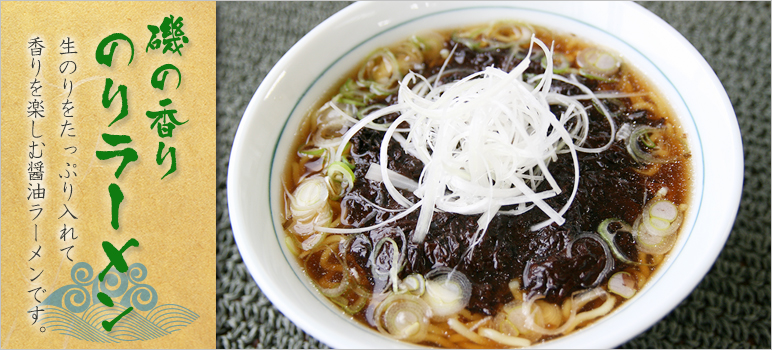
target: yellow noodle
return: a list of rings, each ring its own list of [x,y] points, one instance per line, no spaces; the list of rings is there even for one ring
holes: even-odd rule
[[[609,295],[605,291],[599,288],[597,288],[587,292],[578,294],[573,299],[574,305],[572,305],[572,309],[578,312],[580,310],[587,304],[591,302],[596,299],[602,295]]]
[[[457,348],[457,345],[443,337],[431,332],[424,338],[424,341],[434,343],[446,348]]]
[[[466,309],[462,309],[462,310],[458,312],[459,315],[468,320],[473,320],[475,316],[470,310]]]
[[[531,341],[527,339],[523,338],[510,336],[499,332],[489,328],[482,328],[479,330],[479,334],[485,337],[501,344],[512,346],[522,347],[526,347],[531,345]]]
[[[329,272],[343,272],[344,268],[336,254],[332,250],[330,247],[323,248],[322,256],[320,259],[319,266],[325,269],[328,273],[324,274],[329,278],[333,278],[334,274],[330,273]]]
[[[471,331],[473,331],[479,327],[484,326],[485,326],[492,320],[492,316],[488,316],[476,321],[472,321],[465,324],[465,328],[466,327]]]
[[[468,340],[464,335],[456,333],[448,337],[447,339],[452,342],[457,343],[463,342]]]
[[[631,106],[633,110],[647,110],[653,113],[656,111],[656,107],[652,104],[646,101],[639,101],[641,102],[636,102],[631,105],[633,106]]]
[[[452,319],[448,319],[448,323],[449,327],[475,343],[482,345],[487,345],[488,341],[484,338],[466,328],[462,323],[455,318],[450,318]]]
[[[606,314],[611,311],[614,306],[616,302],[616,298],[608,293],[607,295],[607,299],[601,306],[590,311],[588,311],[577,314],[571,325],[565,330],[564,334],[570,333],[574,329],[582,323],[602,316]]]
[[[635,78],[629,72],[622,75],[622,78],[618,88],[621,91],[625,93],[635,93],[639,91],[635,82],[630,80]],[[638,105],[645,102],[642,96],[630,96],[630,101],[633,106]]]
[[[650,256],[646,253],[644,253],[639,251],[638,256],[638,260],[639,262],[644,264],[648,264],[649,262],[648,257]]]
[[[329,262],[329,257],[333,254],[332,250],[328,247],[326,247],[322,249],[322,254],[320,258],[320,263],[319,263],[321,267],[325,268],[325,270],[330,270],[331,265]]]
[[[646,282],[648,280],[647,276],[646,276],[639,271],[635,271],[636,280],[637,282],[637,286],[643,286]],[[647,270],[648,272],[648,268],[644,267],[643,269]]]
[[[298,255],[298,258],[303,260],[304,262],[305,260],[305,258],[313,251],[304,251]]]
[[[621,74],[621,78],[618,84],[618,85],[617,89],[621,92],[626,93],[634,93],[638,90],[634,88],[633,84],[630,80],[632,76],[629,72],[625,72],[624,74]],[[634,96],[630,98],[631,100],[634,98],[638,98],[638,96]]]
[[[439,327],[434,323],[430,323],[427,329],[429,333],[441,335],[446,336],[447,334],[447,332],[443,329]]]
[[[562,308],[562,313],[564,320],[568,319],[570,316],[573,305],[573,298],[566,298],[563,303]]]
[[[327,273],[322,278],[317,280],[317,284],[322,287],[328,289],[330,289],[336,287],[340,282],[331,281],[334,275]]]
[[[510,290],[513,295],[514,299],[518,301],[523,301],[523,295],[520,289],[520,283],[517,279],[510,281],[508,287],[509,285]]]
[[[329,235],[322,243],[322,244],[327,246],[334,247],[333,243],[337,244],[345,237],[342,235],[336,234],[334,235]]]
[[[648,176],[652,176],[656,174],[660,169],[661,168],[661,164],[651,164],[646,167],[642,169],[640,168],[634,168],[633,170],[643,175]]]
[[[299,183],[300,175],[300,168],[298,163],[294,163],[294,161],[291,166],[292,172],[293,185]]]
[[[492,348],[492,346],[489,346],[477,344],[473,342],[465,341],[467,342],[457,343],[457,344],[459,348],[472,349],[485,349]]]

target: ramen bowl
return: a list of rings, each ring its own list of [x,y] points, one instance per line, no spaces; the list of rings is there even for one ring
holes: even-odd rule
[[[353,320],[316,290],[285,243],[281,217],[283,189],[280,179],[290,156],[302,119],[374,49],[395,43],[415,33],[433,29],[451,29],[502,19],[513,19],[576,35],[590,42],[613,49],[647,78],[667,101],[687,136],[693,171],[689,207],[677,243],[652,278],[635,296],[607,315],[580,330],[536,346],[564,348],[609,348],[617,346],[649,328],[674,308],[693,290],[710,268],[721,250],[733,224],[741,193],[743,162],[739,128],[730,102],[720,82],[707,63],[692,45],[664,21],[634,3],[560,2],[498,2],[450,3],[416,2],[380,3],[356,3],[330,17],[295,44],[267,75],[249,103],[235,137],[228,170],[227,189],[230,218],[234,235],[244,262],[262,291],[280,311],[305,331],[330,346],[338,348],[400,348],[417,346],[387,337]]]

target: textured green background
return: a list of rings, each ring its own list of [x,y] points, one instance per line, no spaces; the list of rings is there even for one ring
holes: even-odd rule
[[[743,139],[745,162],[743,195],[736,222],[724,249],[713,267],[693,293],[659,323],[621,347],[628,348],[724,348],[747,347],[770,348],[770,44],[770,2],[646,2],[641,4],[662,18],[688,39],[707,60],[723,84],[735,109]],[[264,3],[217,3],[217,219],[217,348],[314,348],[326,346],[302,331],[275,309],[255,284],[243,263],[233,240],[227,209],[226,182],[229,154],[238,124],[251,97],[269,70],[296,41],[329,16],[348,5],[342,2]]]

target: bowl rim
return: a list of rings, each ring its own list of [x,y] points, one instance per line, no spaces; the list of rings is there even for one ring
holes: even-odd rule
[[[238,160],[243,158],[244,146],[248,139],[245,126],[256,119],[263,100],[271,94],[285,73],[285,69],[299,52],[311,42],[358,13],[379,8],[383,4],[365,3],[357,3],[343,9],[320,24],[296,43],[279,61],[266,76],[252,98],[239,125],[233,145],[228,171],[227,188],[228,206],[234,237],[245,264],[265,295],[272,301],[277,308],[303,329],[325,343],[355,347],[369,344],[358,342],[340,342],[340,338],[332,337],[329,332],[324,332],[316,328],[317,323],[304,316],[302,310],[285,299],[278,290],[273,289],[271,280],[256,257],[250,246],[246,243],[248,232],[253,231],[246,227],[242,203],[236,199],[242,195],[238,190],[243,171]],[[738,159],[736,147],[733,152],[735,163],[728,168],[736,170],[731,174],[736,180],[739,168],[739,184],[735,180],[733,188],[729,189],[728,208],[738,208],[742,184],[742,148],[735,116],[728,98],[720,82],[704,59],[690,43],[674,29],[658,17],[639,5],[631,3],[613,4],[604,3],[600,5],[621,8],[644,16],[646,21],[657,23],[694,58],[702,71],[711,72],[707,78],[712,84],[712,89],[718,87],[718,101],[714,102],[724,107],[724,112],[735,121],[733,130],[729,130],[733,137],[740,142]],[[701,264],[686,278],[679,281],[688,287],[680,289],[676,296],[667,300],[662,311],[649,318],[654,321],[641,323],[631,328],[627,333],[635,333],[613,339],[602,339],[600,344],[604,347],[616,346],[633,337],[652,325],[668,313],[693,290],[706,273],[721,250],[731,228],[736,210],[729,220],[724,221],[720,230],[725,234],[717,234],[721,244],[713,244],[710,250],[704,252],[704,261],[709,260],[711,264]],[[589,338],[573,336],[583,332],[578,332],[546,343],[542,346],[575,346],[575,343],[569,345],[565,340],[570,337],[572,341]],[[473,7],[488,6],[499,6],[503,3],[475,3]],[[619,313],[615,311],[595,323],[606,321]],[[398,347],[412,345],[399,342]],[[661,277],[668,270],[657,273]],[[516,3],[521,6],[528,3]]]

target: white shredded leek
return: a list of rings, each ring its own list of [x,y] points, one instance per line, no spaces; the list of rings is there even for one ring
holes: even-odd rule
[[[549,219],[530,227],[534,231],[554,223],[561,225],[565,222],[563,216],[575,198],[579,180],[578,152],[600,152],[608,148],[614,140],[616,127],[610,114],[592,91],[577,81],[552,74],[552,50],[533,35],[527,57],[509,72],[491,66],[455,82],[440,85],[438,77],[426,78],[411,71],[399,82],[397,104],[371,111],[341,137],[341,146],[362,128],[371,127],[374,120],[391,113],[398,113],[399,117],[388,126],[381,144],[378,167],[371,166],[366,177],[374,181],[381,181],[392,198],[408,212],[418,209],[417,205],[406,198],[398,189],[407,189],[420,199],[419,217],[412,238],[413,242],[422,242],[428,232],[434,211],[442,211],[466,215],[481,215],[474,241],[479,242],[491,221],[503,206],[517,205],[517,209],[500,212],[517,216],[537,206]],[[572,156],[574,175],[571,193],[561,208],[553,208],[544,200],[560,194],[562,190],[548,169],[550,163],[566,152]],[[590,99],[598,106],[610,123],[610,138],[607,144],[598,148],[582,148],[589,132],[589,118],[581,99]],[[388,147],[392,139],[425,165],[417,183],[388,169]],[[544,51],[548,68],[544,74],[525,80],[523,74],[529,65],[534,43]],[[553,79],[577,86],[584,94],[578,97],[561,95],[550,91]],[[554,104],[563,105],[566,111],[557,116],[549,109]],[[338,147],[331,161],[340,161],[343,147]],[[544,181],[548,186],[543,191],[536,191]],[[382,224],[359,229],[361,233]],[[410,132],[404,131],[407,124]]]
[[[405,176],[388,169],[387,168],[387,172],[397,188],[405,189],[409,191],[414,191],[418,188],[418,184],[413,180]],[[380,165],[376,163],[372,163],[369,168],[365,176],[366,179],[378,182],[383,182],[382,174]]]

